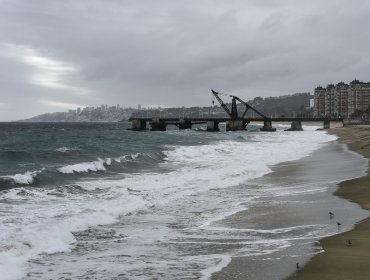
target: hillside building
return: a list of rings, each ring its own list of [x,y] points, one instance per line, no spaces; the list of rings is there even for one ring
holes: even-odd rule
[[[370,83],[361,82],[355,79],[348,84],[341,82],[335,85],[330,84],[325,88],[320,86],[315,89],[314,96],[314,115],[317,117],[340,117],[349,118],[359,112],[364,112],[368,110],[370,105]]]
[[[320,86],[316,88],[314,94],[314,114],[316,117],[320,117],[325,115],[325,97],[326,89],[324,89],[324,88]]]

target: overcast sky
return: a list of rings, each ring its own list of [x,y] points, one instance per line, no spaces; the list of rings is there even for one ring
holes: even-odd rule
[[[298,92],[313,92],[314,86],[343,81],[348,82],[356,78],[370,82],[370,0],[324,0],[230,0],[85,0],[0,0],[0,121],[21,119],[48,112],[63,111],[81,106],[96,106],[101,104],[129,106],[176,106],[211,105],[211,89],[235,94],[247,100],[259,96],[275,96]]]

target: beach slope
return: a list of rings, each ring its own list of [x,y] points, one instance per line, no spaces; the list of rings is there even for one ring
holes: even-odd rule
[[[334,279],[332,280],[345,279],[347,280],[354,279],[358,280],[363,279],[370,279],[370,217],[356,224],[353,230],[323,239],[320,242],[325,252],[314,256],[307,264],[288,279]],[[348,145],[349,149],[360,154],[369,159],[370,157],[370,126],[354,126],[348,127],[331,129],[330,132],[339,136],[339,142],[343,143]],[[370,210],[370,177],[369,173],[365,176],[360,178],[342,182],[334,194],[359,204],[362,208]]]

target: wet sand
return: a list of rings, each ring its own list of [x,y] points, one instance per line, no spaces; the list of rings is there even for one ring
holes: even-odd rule
[[[370,279],[370,217],[356,224],[353,230],[321,240],[321,244],[325,252],[314,256],[308,264],[288,279],[344,279],[349,280],[354,279],[358,280],[365,279]],[[331,129],[330,132],[339,136],[339,142],[347,144],[350,149],[360,154],[369,159],[370,157],[370,126],[352,126],[348,127]],[[335,194],[358,204],[364,209],[370,209],[370,176],[368,172],[366,176],[356,179],[342,182]],[[349,239],[352,245],[347,244]]]
[[[280,194],[275,197],[273,196],[268,199],[262,197],[245,211],[237,213],[223,220],[222,224],[231,228],[253,228],[265,230],[292,227],[306,227],[300,232],[290,233],[282,235],[276,234],[271,234],[270,241],[281,240],[287,241],[290,245],[280,251],[260,256],[243,256],[237,257],[233,256],[230,264],[219,272],[212,275],[212,280],[235,279],[251,279],[255,280],[272,279],[283,279],[294,273],[296,261],[302,265],[323,249],[321,246],[314,246],[315,242],[325,236],[331,235],[350,230],[353,226],[354,221],[368,217],[369,213],[363,210],[357,205],[332,194],[337,188],[338,183],[349,178],[354,178],[364,176],[368,163],[358,155],[348,151],[345,146],[332,143],[316,151],[311,155],[301,160],[280,164],[273,167],[273,172],[252,182],[257,185],[261,184],[272,188],[283,187],[287,194]],[[330,210],[336,213],[336,218],[340,217],[342,225],[340,229],[337,228],[336,219],[330,219],[328,214]],[[316,276],[308,279],[324,279]],[[302,185],[307,192],[301,192]],[[328,161],[334,163],[328,165]],[[297,191],[297,195],[291,194]],[[254,187],[251,184],[248,188]]]

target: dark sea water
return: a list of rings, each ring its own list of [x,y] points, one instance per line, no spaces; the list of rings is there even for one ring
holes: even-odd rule
[[[236,256],[278,255],[293,244],[290,240],[303,240],[333,234],[332,228],[321,226],[320,230],[312,231],[304,224],[273,223],[263,217],[253,219],[254,228],[239,231],[231,226],[220,225],[220,221],[240,211],[246,211],[261,200],[271,201],[278,195],[305,195],[307,188],[312,188],[310,193],[327,192],[328,184],[313,187],[304,182],[297,182],[292,193],[282,186],[272,188],[267,182],[256,187],[252,181],[272,172],[273,165],[304,158],[321,148],[334,143],[335,137],[308,126],[304,132],[285,132],[282,125],[276,133],[262,132],[252,125],[250,131],[209,133],[202,130],[183,130],[171,129],[165,132],[141,132],[127,131],[128,123],[0,123],[0,279],[208,279],[213,273],[222,269]],[[352,156],[355,164],[366,166],[363,159]],[[275,233],[284,233],[284,240],[273,238]],[[348,176],[361,176],[365,170],[361,170]],[[328,183],[336,182],[335,178],[328,178]],[[264,211],[269,212],[272,208],[267,207]]]
[[[126,130],[131,125],[126,123],[5,123],[0,123],[0,189],[12,188],[21,185],[44,186],[57,186],[62,183],[71,182],[76,178],[107,175],[137,172],[152,168],[166,156],[162,151],[167,150],[165,145],[197,145],[206,144],[219,139],[230,139],[228,134],[209,135],[202,133],[175,133],[133,133]],[[59,168],[66,168],[62,172]]]

